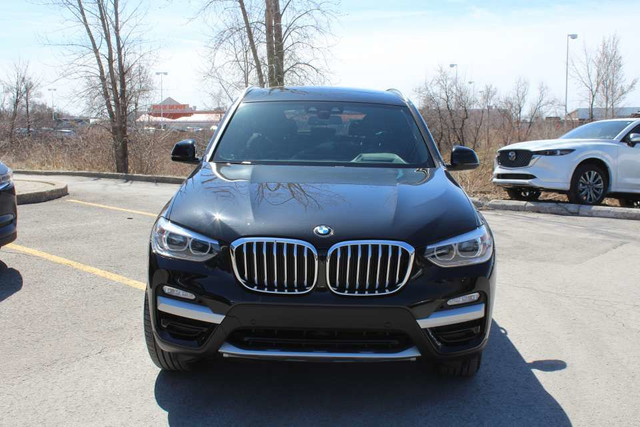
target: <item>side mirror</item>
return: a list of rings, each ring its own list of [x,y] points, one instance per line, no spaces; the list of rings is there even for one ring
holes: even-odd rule
[[[195,140],[191,139],[187,139],[176,143],[172,150],[171,157],[172,161],[185,163],[196,164],[200,162],[200,159],[196,155],[196,144]]]
[[[631,133],[629,136],[629,144],[631,147],[635,147],[635,145],[640,143],[640,134],[636,133]]]
[[[450,171],[454,171],[469,170],[477,168],[479,165],[479,160],[477,155],[474,150],[467,147],[457,145],[453,147],[451,154],[451,163],[447,167]]]

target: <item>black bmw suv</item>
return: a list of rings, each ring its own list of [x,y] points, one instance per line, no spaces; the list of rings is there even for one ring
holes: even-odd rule
[[[421,115],[412,103],[397,92],[313,87],[263,89],[249,87],[230,109],[200,159],[193,140],[180,141],[173,149],[172,160],[198,165],[158,216],[152,231],[149,255],[149,278],[144,307],[144,328],[150,357],[163,370],[186,370],[199,360],[218,356],[254,359],[368,361],[429,360],[444,374],[468,376],[477,372],[490,330],[495,281],[494,241],[489,227],[449,171],[476,168],[479,159],[471,149],[454,147],[450,164],[445,164]]]
[[[15,240],[17,236],[17,215],[16,192],[13,180],[13,171],[0,161],[0,247],[8,244]]]

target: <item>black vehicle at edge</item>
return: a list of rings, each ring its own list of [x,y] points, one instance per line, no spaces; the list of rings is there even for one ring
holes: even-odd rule
[[[152,361],[165,370],[187,370],[198,360],[217,356],[282,360],[334,360],[359,361],[430,360],[443,374],[469,376],[477,372],[489,334],[495,283],[495,252],[490,227],[448,171],[477,168],[479,159],[471,149],[455,146],[446,165],[425,123],[415,106],[398,92],[314,87],[295,88],[247,89],[227,113],[201,159],[196,156],[195,140],[180,141],[174,148],[171,159],[198,165],[160,214],[153,228],[149,253],[149,275],[144,307],[145,336]]]
[[[16,194],[15,188],[12,177],[12,171],[0,161],[0,247],[10,243],[16,239],[17,235],[17,217]]]

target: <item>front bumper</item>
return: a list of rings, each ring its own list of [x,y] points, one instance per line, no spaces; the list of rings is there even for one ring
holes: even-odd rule
[[[396,294],[368,298],[335,295],[320,284],[311,292],[303,295],[280,295],[260,294],[247,290],[238,283],[225,262],[224,252],[216,262],[206,265],[169,259],[150,253],[150,279],[147,291],[153,331],[158,344],[163,350],[197,358],[217,356],[287,360],[345,360],[354,361],[409,360],[418,358],[443,359],[459,357],[480,351],[485,346],[489,333],[495,283],[495,256],[486,263],[462,268],[446,269],[427,264],[416,265],[412,279]],[[164,294],[161,289],[164,283],[197,294],[196,300],[187,302]],[[468,305],[449,307],[445,303],[450,298],[478,291],[481,299]],[[389,343],[388,347],[380,348],[377,342],[356,336],[355,332]]]
[[[12,242],[17,238],[17,209],[15,188],[12,183],[10,186],[2,188],[0,191],[0,247]]]
[[[572,154],[561,156],[546,156],[534,155],[528,165],[523,167],[511,168],[506,167],[496,164],[494,165],[493,178],[492,182],[496,185],[507,188],[522,187],[527,187],[550,190],[561,191],[568,191],[570,187],[571,175],[574,168],[571,160]]]
[[[385,352],[369,352],[306,350],[288,351],[284,349],[267,349],[243,348],[224,340],[218,351],[226,357],[289,360],[390,360],[401,360],[414,359],[424,354],[432,354],[432,347],[426,344],[423,330],[459,324],[485,318],[486,312],[486,303],[480,303],[436,312],[425,318],[416,319],[409,310],[398,308],[366,309],[347,307],[297,306],[269,306],[247,304],[238,306],[227,315],[220,315],[201,305],[189,303],[162,296],[157,296],[157,311],[212,324],[219,336],[218,340],[228,337],[235,329],[254,329],[259,325],[263,327],[286,329],[293,325],[297,328],[324,329],[347,328],[353,330],[399,330],[407,333],[414,345]]]

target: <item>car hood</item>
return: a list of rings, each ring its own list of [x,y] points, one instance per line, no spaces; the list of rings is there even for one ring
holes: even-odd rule
[[[355,239],[380,239],[404,241],[418,247],[472,230],[480,224],[478,214],[468,198],[444,169],[371,168],[351,167],[219,164],[205,162],[183,184],[174,197],[165,214],[169,220],[227,244],[240,237],[252,236],[294,238],[310,242],[320,249],[329,247],[336,242]],[[333,236],[319,237],[312,232],[317,225],[327,225],[333,229]]]
[[[530,150],[532,151],[550,149],[575,149],[587,147],[591,145],[606,143],[610,143],[615,144],[615,141],[603,139],[551,139],[547,140],[538,140],[515,143],[506,146],[500,149],[499,151],[518,149]]]
[[[259,236],[294,238],[311,242],[319,248],[327,248],[336,242],[355,239],[374,239],[401,240],[418,247],[469,231],[479,225],[478,215],[466,195],[442,169],[370,168],[354,167],[243,165],[206,163],[186,180],[174,197],[167,215],[170,220],[185,227],[227,243],[240,237]],[[327,225],[333,229],[333,236],[319,237],[312,232],[317,225]]]

